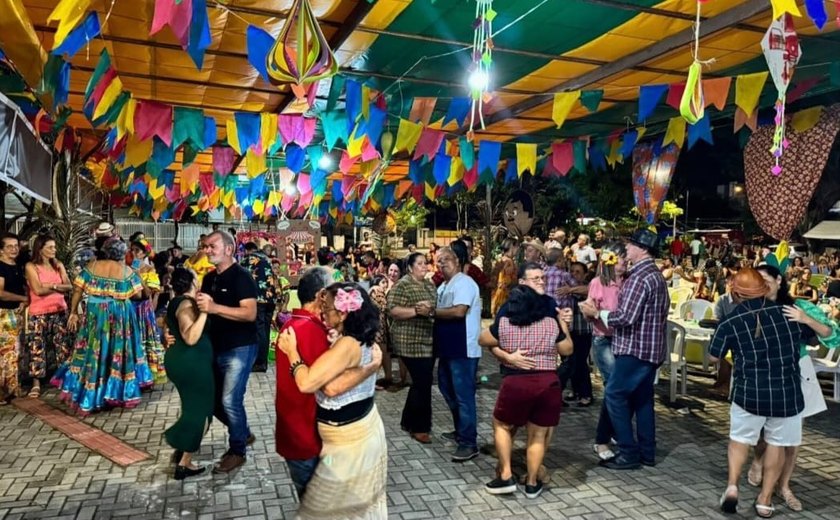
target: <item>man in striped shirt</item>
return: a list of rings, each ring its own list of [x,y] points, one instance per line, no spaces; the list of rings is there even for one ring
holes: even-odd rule
[[[606,325],[614,330],[612,349],[615,357],[615,365],[605,391],[605,403],[614,427],[619,453],[615,458],[599,463],[606,468],[619,470],[637,469],[642,465],[655,466],[654,381],[658,367],[663,363],[666,355],[665,330],[670,301],[666,283],[654,261],[654,256],[659,248],[659,237],[648,229],[640,229],[628,241],[626,259],[633,264],[620,291],[616,311],[599,310],[587,301],[578,305],[582,313],[591,318],[599,318]],[[636,416],[636,431],[634,432],[632,420]]]
[[[809,317],[805,312],[795,306],[782,306],[765,298],[768,288],[763,278],[755,269],[740,269],[732,279],[730,292],[738,305],[718,325],[710,345],[710,355],[714,360],[724,358],[731,350],[734,364],[734,377],[731,394],[729,460],[728,485],[720,501],[721,509],[727,513],[736,513],[738,499],[738,485],[742,468],[748,457],[750,446],[755,446],[763,428],[767,449],[765,455],[762,487],[754,506],[757,514],[762,517],[773,516],[771,499],[784,465],[785,446],[798,446],[801,442],[803,399],[799,366],[800,344],[808,342],[816,334],[824,338],[832,333],[831,328]]]

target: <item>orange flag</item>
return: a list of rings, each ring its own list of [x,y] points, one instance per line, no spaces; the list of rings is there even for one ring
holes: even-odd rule
[[[747,115],[739,106],[736,110],[734,118],[734,128],[733,132],[739,131],[745,124],[754,132],[757,128],[757,123],[758,111],[754,110],[751,115]]]
[[[705,97],[705,107],[713,105],[719,110],[723,110],[726,104],[728,97],[732,79],[731,77],[723,77],[719,78],[702,80],[704,99]]]
[[[420,122],[424,125],[428,125],[433,113],[437,101],[437,97],[419,97],[414,98],[409,118],[410,121],[415,122]]]

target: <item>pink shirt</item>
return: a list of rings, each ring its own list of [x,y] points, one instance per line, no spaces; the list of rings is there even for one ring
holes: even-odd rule
[[[590,282],[589,287],[588,297],[599,310],[605,310],[612,311],[616,309],[618,304],[618,296],[620,288],[620,284],[616,282],[612,282],[608,287],[604,287],[599,278],[597,277]],[[605,325],[600,319],[595,319],[593,326],[593,334],[601,336],[613,336],[613,330]]]
[[[35,316],[55,313],[67,310],[67,303],[63,293],[53,292],[44,296],[38,296],[30,287],[30,300],[29,311],[30,315]],[[42,287],[50,288],[53,285],[59,285],[63,283],[60,272],[51,269],[47,269],[40,266],[35,266],[36,273]]]

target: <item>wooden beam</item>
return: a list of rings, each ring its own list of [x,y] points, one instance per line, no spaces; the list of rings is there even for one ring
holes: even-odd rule
[[[694,39],[694,29],[690,28],[658,41],[643,49],[570,80],[562,83],[542,94],[548,94],[578,90],[608,78],[623,71],[667,54],[690,44]],[[700,38],[711,35],[764,12],[771,7],[767,0],[747,0],[746,2],[707,20],[700,27]],[[511,118],[548,102],[541,96],[536,96],[490,115],[485,121],[488,126],[503,120]],[[467,128],[463,127],[460,132],[466,132]]]

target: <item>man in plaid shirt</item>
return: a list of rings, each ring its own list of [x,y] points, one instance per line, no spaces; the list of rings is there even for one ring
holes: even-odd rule
[[[635,232],[627,243],[627,260],[632,264],[618,297],[618,306],[615,311],[598,310],[592,303],[583,302],[578,306],[585,316],[599,319],[614,330],[612,349],[615,356],[615,367],[606,387],[605,400],[614,428],[619,450],[618,456],[599,464],[610,469],[638,469],[640,465],[655,466],[654,380],[658,368],[666,357],[665,327],[670,304],[666,283],[654,261],[654,256],[659,247],[659,237],[645,228]],[[636,418],[636,430],[635,435],[632,421],[634,414]]]

